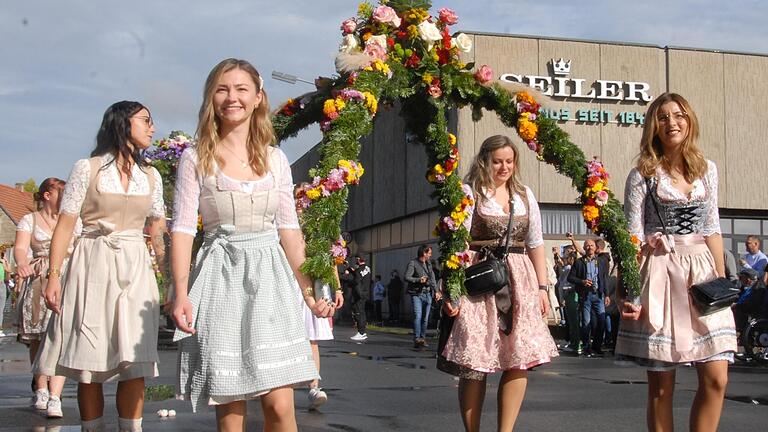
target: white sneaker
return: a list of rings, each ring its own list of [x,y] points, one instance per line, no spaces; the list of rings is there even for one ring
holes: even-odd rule
[[[367,339],[367,334],[361,334],[358,332],[357,334],[349,338],[355,341],[363,341]]]
[[[326,393],[322,389],[318,388],[311,388],[309,392],[308,397],[310,403],[309,408],[310,410],[314,410],[326,403],[328,398]]]
[[[35,409],[40,410],[46,410],[48,402],[50,396],[47,389],[37,389],[35,393],[31,400],[30,405],[34,407]]]
[[[46,412],[48,418],[62,418],[63,414],[62,409],[60,397],[53,395],[51,395],[48,400]]]

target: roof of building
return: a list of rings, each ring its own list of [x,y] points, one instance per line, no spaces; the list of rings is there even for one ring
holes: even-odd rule
[[[16,188],[6,185],[0,184],[0,210],[1,210],[10,217],[14,224],[18,224],[19,220],[25,215],[31,212],[35,211],[35,205],[32,193],[22,191]]]

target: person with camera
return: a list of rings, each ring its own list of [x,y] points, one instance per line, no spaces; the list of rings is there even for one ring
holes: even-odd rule
[[[581,311],[581,343],[587,357],[604,355],[601,349],[605,324],[605,308],[610,300],[606,297],[607,287],[606,281],[608,273],[608,269],[603,260],[597,258],[596,251],[597,249],[595,239],[588,239],[583,242],[584,256],[575,261],[568,277],[568,281],[575,286],[579,297],[579,304]],[[591,318],[593,313],[597,319],[597,324],[593,333],[592,328]]]
[[[349,338],[357,342],[365,341],[368,337],[366,329],[367,328],[366,303],[369,297],[369,293],[371,282],[371,268],[367,266],[364,258],[357,256],[355,259],[357,265],[348,267],[340,276],[341,282],[346,288],[349,303],[352,316],[356,324],[357,333]]]
[[[423,245],[418,248],[417,254],[417,258],[410,261],[406,270],[405,276],[408,286],[407,293],[411,296],[413,308],[414,316],[413,326],[414,330],[414,348],[428,347],[426,340],[426,335],[433,296],[436,285],[436,280],[433,267],[430,260],[432,253],[432,248],[427,245]]]

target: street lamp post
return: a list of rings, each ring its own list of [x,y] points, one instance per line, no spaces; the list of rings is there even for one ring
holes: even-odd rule
[[[303,79],[294,75],[293,75],[278,71],[272,71],[271,76],[273,79],[291,84],[295,84],[297,81],[308,84],[314,86],[315,84],[314,82]]]

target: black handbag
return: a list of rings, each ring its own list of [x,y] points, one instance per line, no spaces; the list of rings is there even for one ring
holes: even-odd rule
[[[465,269],[465,278],[464,285],[469,296],[476,296],[496,292],[509,285],[510,277],[506,261],[513,215],[513,200],[510,196],[510,215],[507,228],[507,236],[504,247],[500,252],[488,251],[484,260],[477,263]]]
[[[739,299],[740,293],[732,281],[724,277],[718,277],[716,279],[691,286],[690,290],[690,294],[697,308],[702,315],[708,315],[730,307],[735,302]]]
[[[731,280],[724,277],[718,277],[712,280],[692,285],[688,291],[694,303],[701,315],[708,315],[730,307],[734,303],[738,300],[740,293],[738,289]],[[660,212],[656,200],[656,187],[651,187],[650,180],[646,178],[646,183],[648,187],[652,203],[662,225],[665,234],[667,234],[667,230],[665,219]]]

